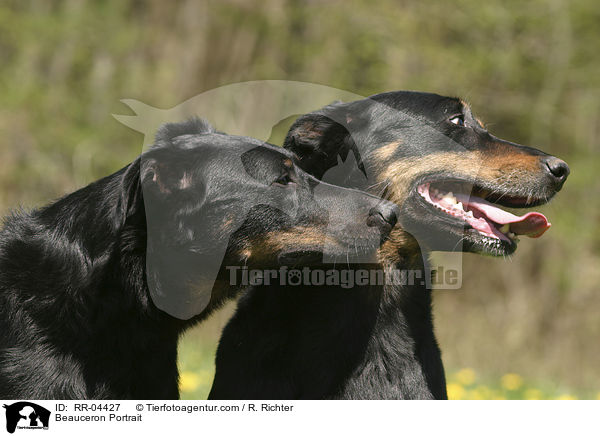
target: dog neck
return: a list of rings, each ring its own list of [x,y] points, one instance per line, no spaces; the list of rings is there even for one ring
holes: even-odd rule
[[[428,281],[429,265],[420,252],[415,256],[405,257],[384,267],[389,274],[394,270],[396,277],[400,271],[402,284],[387,283],[381,291],[377,315],[361,361],[338,395],[342,398],[355,399],[364,398],[383,399],[446,399],[445,377],[439,349],[435,338],[432,319],[431,292],[427,285]]]
[[[343,398],[352,399],[381,398],[445,398],[445,381],[431,320],[431,292],[419,282],[411,284],[371,284],[348,289],[338,286],[297,286],[265,285],[252,288],[241,299],[236,313],[224,330],[217,355],[217,370],[210,399],[239,398]],[[390,265],[352,265],[352,270],[373,269],[424,270],[424,263],[402,259]],[[274,384],[267,381],[280,378],[286,382]],[[263,373],[265,367],[269,368],[268,376]]]

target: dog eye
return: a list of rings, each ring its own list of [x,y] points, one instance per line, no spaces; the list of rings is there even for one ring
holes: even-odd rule
[[[464,117],[462,115],[458,115],[451,118],[448,120],[452,123],[459,126],[464,127],[465,125]]]
[[[289,174],[282,174],[278,179],[273,182],[275,184],[286,186],[294,183],[290,177]]]

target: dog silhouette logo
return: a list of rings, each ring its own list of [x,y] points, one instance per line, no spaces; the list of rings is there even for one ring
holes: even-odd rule
[[[9,433],[14,433],[16,429],[48,429],[50,416],[51,412],[43,407],[31,402],[19,402],[9,405],[4,405],[6,417],[6,428]]]

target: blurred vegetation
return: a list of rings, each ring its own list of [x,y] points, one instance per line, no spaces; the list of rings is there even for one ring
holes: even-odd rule
[[[462,291],[437,291],[435,298],[436,326],[447,368],[475,368],[477,381],[465,384],[450,376],[449,384],[452,397],[515,397],[575,395],[581,398],[595,398],[600,389],[600,323],[598,318],[600,271],[600,127],[600,3],[594,0],[507,0],[438,2],[434,1],[301,0],[143,1],[104,0],[95,2],[8,0],[0,8],[0,129],[3,139],[0,148],[0,212],[13,207],[39,205],[122,167],[139,153],[143,137],[115,121],[110,114],[127,112],[118,100],[131,97],[164,109],[220,85],[248,80],[287,79],[324,84],[363,95],[398,89],[416,89],[464,97],[497,136],[543,149],[566,160],[572,168],[571,177],[555,201],[542,209],[554,226],[542,239],[522,241],[516,255],[508,261],[466,255]],[[218,333],[228,314],[227,310],[188,334],[180,351],[185,397],[204,397],[210,386],[212,360]],[[507,374],[519,374],[519,388],[509,389],[502,381]]]

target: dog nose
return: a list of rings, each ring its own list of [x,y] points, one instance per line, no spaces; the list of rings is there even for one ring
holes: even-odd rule
[[[399,209],[396,205],[386,202],[382,202],[377,206],[369,210],[369,216],[367,220],[367,225],[371,227],[378,227],[383,232],[389,233],[398,221]]]
[[[555,157],[552,156],[545,158],[544,163],[546,169],[554,180],[561,186],[566,180],[570,172],[568,165],[562,160]]]

